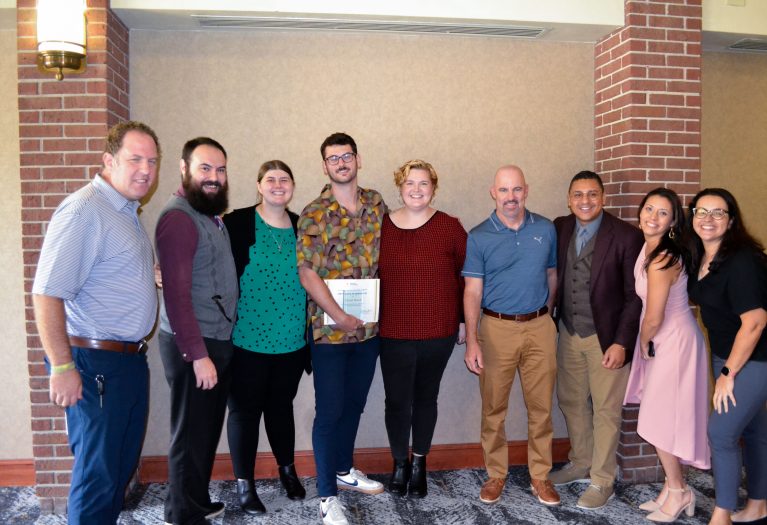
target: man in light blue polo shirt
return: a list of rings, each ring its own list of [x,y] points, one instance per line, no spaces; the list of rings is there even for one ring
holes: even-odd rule
[[[552,448],[553,430],[551,416],[553,392],[556,375],[556,327],[549,313],[552,309],[557,284],[556,233],[551,221],[525,209],[528,188],[522,170],[509,164],[498,169],[491,192],[497,208],[489,218],[470,231],[462,275],[465,279],[464,310],[467,331],[465,362],[468,369],[479,376],[482,405],[481,442],[489,479],[481,486],[480,501],[493,504],[500,499],[508,472],[508,452],[505,428],[508,400],[515,374],[518,368],[528,415],[528,461],[532,492],[542,504],[553,506],[560,504],[560,497],[547,477],[552,465]]]
[[[156,134],[146,124],[131,121],[118,124],[109,131],[103,155],[103,168],[92,182],[65,199],[56,210],[47,229],[32,290],[37,326],[50,368],[50,400],[65,409],[69,444],[74,455],[68,504],[68,524],[99,525],[116,523],[121,510],[126,486],[136,467],[142,444],[148,408],[148,370],[143,339],[151,331],[157,316],[157,297],[154,281],[152,245],[137,215],[141,199],[147,195],[156,180],[160,153]]]

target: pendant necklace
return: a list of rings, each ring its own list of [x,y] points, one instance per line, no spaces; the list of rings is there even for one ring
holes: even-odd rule
[[[282,244],[279,242],[274,234],[272,227],[265,221],[264,222],[270,234],[272,239],[277,247],[280,253],[282,252]]]

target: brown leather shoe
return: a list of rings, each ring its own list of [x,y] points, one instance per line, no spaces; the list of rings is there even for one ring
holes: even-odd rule
[[[531,479],[531,490],[534,496],[537,496],[540,503],[549,506],[558,506],[560,503],[560,497],[551,481],[547,479],[545,480],[541,480]]]
[[[483,503],[490,504],[495,503],[500,499],[505,483],[505,478],[496,478],[490,477],[483,485],[480,492],[480,499]]]

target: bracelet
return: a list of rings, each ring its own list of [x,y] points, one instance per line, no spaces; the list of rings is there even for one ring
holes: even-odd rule
[[[59,374],[70,370],[75,369],[75,364],[73,360],[69,362],[61,365],[51,366],[51,370],[52,374]]]

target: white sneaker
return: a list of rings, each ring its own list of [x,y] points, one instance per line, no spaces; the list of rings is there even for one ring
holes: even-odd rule
[[[333,496],[328,498],[323,502],[321,499],[320,504],[319,512],[323,525],[349,525],[344,513],[345,508],[338,499],[337,497]]]
[[[378,494],[383,492],[384,488],[383,484],[377,481],[369,479],[364,473],[352,467],[349,473],[343,476],[337,474],[337,487],[341,489],[352,490],[368,494]]]

